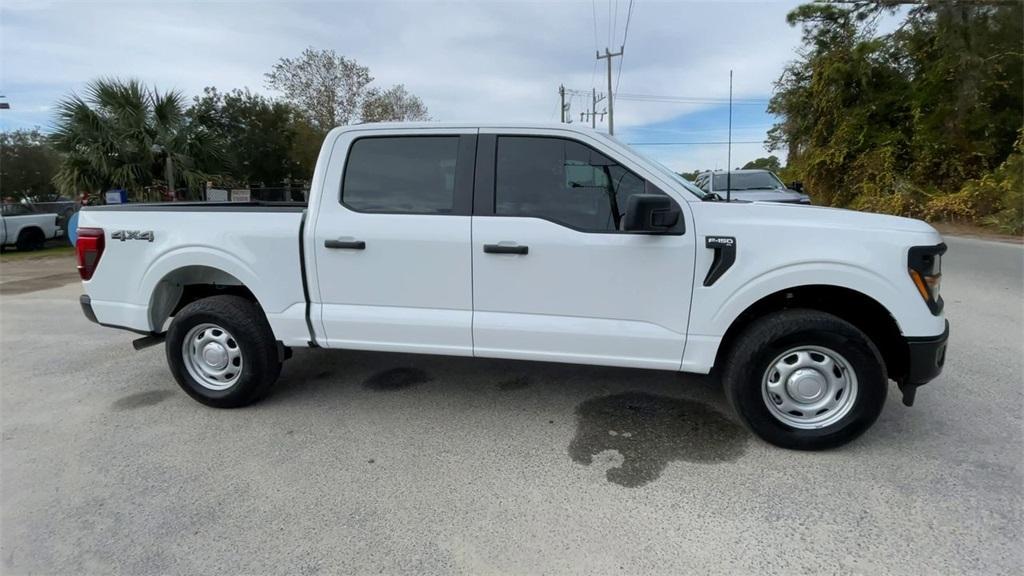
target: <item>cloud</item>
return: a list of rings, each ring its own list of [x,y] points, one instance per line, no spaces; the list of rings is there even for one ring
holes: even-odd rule
[[[265,92],[263,74],[281,57],[298,55],[304,47],[331,48],[368,66],[380,85],[401,83],[424,100],[433,118],[442,121],[504,120],[548,123],[558,119],[558,84],[577,89],[606,91],[605,63],[595,61],[595,50],[622,44],[628,0],[596,0],[585,2],[171,2],[7,2],[0,9],[0,90],[12,105],[0,118],[6,129],[52,122],[47,106],[99,76],[137,77],[162,89],[178,89],[190,96],[211,85],[224,89],[247,86]],[[785,14],[796,2],[766,3],[698,2],[658,2],[635,0],[619,79],[617,59],[614,72],[621,93],[724,98],[728,93],[728,69],[735,70],[735,96],[765,98],[799,41],[799,32],[785,24]],[[683,119],[710,114],[716,106],[616,100],[616,125],[621,131],[659,125],[665,130],[687,124]],[[705,159],[707,152],[690,148],[657,152],[675,167]],[[572,101],[576,118],[587,98]],[[770,125],[771,118],[763,116],[759,124]]]

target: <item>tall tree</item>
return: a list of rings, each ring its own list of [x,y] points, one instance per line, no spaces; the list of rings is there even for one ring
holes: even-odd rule
[[[51,200],[55,197],[53,185],[51,181],[60,163],[60,156],[53,148],[47,138],[37,129],[8,132],[0,132],[0,197],[5,198],[28,199],[43,201]]]
[[[951,213],[946,197],[957,193],[970,181],[985,177],[1008,160],[1024,122],[1024,29],[1024,4],[1017,2],[955,2],[924,0],[903,11],[898,0],[823,2],[800,6],[788,14],[788,22],[803,29],[803,43],[796,60],[785,68],[768,109],[782,119],[769,133],[769,149],[788,149],[787,167],[815,191],[815,199],[827,203],[915,216]],[[977,204],[958,210],[981,217],[999,203],[972,193],[960,198]],[[879,33],[877,23],[882,15],[902,20],[891,32]]]
[[[361,118],[364,122],[397,121],[421,121],[430,119],[427,109],[420,98],[408,92],[403,84],[398,84],[386,90],[371,88],[367,93],[362,103]]]
[[[268,87],[277,91],[303,115],[314,131],[324,134],[332,128],[352,122],[419,120],[429,120],[428,110],[421,100],[400,84],[384,89],[369,86],[373,79],[368,68],[331,50],[319,50],[308,48],[297,58],[281,58],[265,76]]]
[[[270,186],[283,182],[287,177],[309,177],[300,171],[290,156],[296,135],[296,114],[288,103],[272,100],[248,90],[237,89],[223,93],[212,87],[206,87],[202,96],[196,97],[188,114],[196,129],[205,131],[215,140],[224,144],[224,175],[228,176],[238,184],[255,184]]]
[[[281,58],[265,76],[269,87],[282,93],[286,99],[304,112],[315,127],[325,131],[342,124],[347,124],[358,116],[360,104],[367,86],[373,80],[368,68],[331,50],[317,50],[308,47],[298,58]]]
[[[160,182],[172,190],[183,184],[191,190],[198,190],[211,172],[218,169],[224,154],[215,141],[206,131],[198,130],[186,115],[183,96],[177,92],[161,92],[149,89],[137,80],[98,79],[90,83],[85,90],[85,96],[72,95],[57,103],[57,125],[52,137],[55,148],[65,155],[53,181],[62,192],[73,194],[83,191],[98,192],[111,187],[120,187],[135,192]]]

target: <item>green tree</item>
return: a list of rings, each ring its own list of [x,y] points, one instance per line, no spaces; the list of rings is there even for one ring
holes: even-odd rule
[[[98,192],[119,186],[135,193],[158,183],[173,189],[183,185],[196,192],[209,176],[220,169],[223,153],[217,141],[206,130],[197,130],[186,114],[183,96],[178,92],[161,92],[149,89],[137,80],[98,79],[86,86],[84,97],[73,94],[57,103],[57,123],[52,139],[55,148],[64,154],[60,167],[53,179],[59,190],[68,195],[83,191]]]
[[[824,203],[908,215],[940,218],[955,214],[968,214],[982,222],[1002,203],[981,200],[984,194],[960,192],[969,182],[974,190],[1001,166],[1003,174],[1024,122],[1024,2],[950,2],[926,0],[902,11],[895,8],[906,3],[890,0],[850,2],[823,2],[800,6],[788,15],[789,24],[802,27],[803,39],[797,60],[785,67],[768,110],[782,119],[769,132],[769,150],[788,149],[787,171],[815,191],[815,199]],[[879,34],[877,24],[881,15],[902,19],[891,32]],[[1011,186],[1020,179],[1001,178]],[[985,186],[985,190],[1004,189],[998,186]],[[961,202],[978,202],[964,207]]]
[[[30,130],[18,130],[11,132],[0,132],[0,197],[44,201],[53,200],[56,196],[54,187],[51,181],[60,164],[60,156],[53,148],[45,135],[37,128]]]
[[[770,170],[774,172],[777,172],[782,169],[779,158],[773,154],[768,157],[761,157],[754,160],[750,161],[743,165],[742,169],[759,169]]]
[[[237,89],[223,93],[212,87],[207,87],[202,96],[196,97],[187,114],[197,130],[203,130],[215,141],[224,144],[224,175],[229,177],[237,184],[277,185],[290,177],[306,178],[310,177],[291,157],[296,138],[296,114],[290,105],[244,90]]]

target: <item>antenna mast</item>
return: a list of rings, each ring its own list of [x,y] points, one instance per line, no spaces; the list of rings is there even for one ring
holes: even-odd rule
[[[728,132],[727,166],[727,202],[731,202],[731,151],[732,109],[733,87],[733,71],[730,69],[729,78],[729,109]]]

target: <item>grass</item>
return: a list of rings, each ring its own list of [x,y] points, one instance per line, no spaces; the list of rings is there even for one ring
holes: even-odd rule
[[[16,250],[7,250],[0,255],[0,262],[8,262],[39,259],[43,259],[55,257],[65,257],[74,255],[76,249],[66,243],[63,245],[50,246],[41,250],[24,252],[20,252]]]

